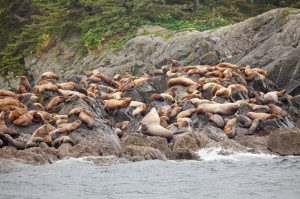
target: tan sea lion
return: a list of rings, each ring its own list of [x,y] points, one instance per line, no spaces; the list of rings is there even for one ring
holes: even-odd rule
[[[236,133],[235,127],[237,119],[235,118],[228,120],[223,130],[225,132],[228,137],[229,138],[231,139],[235,137]]]
[[[235,113],[240,106],[239,104],[235,103],[231,103],[221,104],[217,103],[213,104],[209,104],[205,103],[207,104],[200,104],[197,108],[197,112],[200,113],[208,113],[224,115],[230,115]]]
[[[139,106],[134,110],[133,110],[132,114],[135,118],[138,114],[139,115],[143,114],[146,110],[147,109],[147,105],[148,104],[144,103],[143,104]]]
[[[59,78],[59,76],[52,72],[46,72],[42,73],[41,77],[43,80],[46,79],[54,79],[58,80]]]
[[[146,124],[142,124],[142,133],[146,134],[147,135],[154,136],[158,136],[163,137],[169,140],[173,138],[173,133],[169,130],[165,128],[158,124],[150,124],[152,125]]]
[[[265,120],[272,119],[276,117],[276,116],[275,114],[261,113],[252,112],[248,112],[246,116],[253,120],[256,119],[260,119],[264,121]]]
[[[176,77],[178,78],[173,78],[169,80],[167,84],[169,88],[170,87],[177,85],[185,86],[186,87],[196,84],[197,83],[192,80],[186,77]]]
[[[145,115],[143,119],[142,119],[140,123],[143,125],[152,125],[154,124],[159,125],[160,123],[160,118],[157,111],[155,107],[153,107],[148,114]]]
[[[85,108],[81,107],[76,107],[69,111],[67,115],[69,118],[73,115],[80,116],[78,115],[82,112],[85,112],[87,115],[93,119],[94,119],[94,113]]]
[[[247,134],[249,135],[253,135],[256,130],[260,125],[262,121],[262,119],[254,119],[252,122],[252,124],[248,130]]]
[[[133,98],[124,98],[119,100],[117,99],[104,100],[105,103],[104,106],[105,109],[116,110],[116,109],[127,108],[129,106],[132,99]]]
[[[75,90],[75,85],[77,85],[73,82],[65,82],[57,84],[56,84],[59,89],[67,90],[71,90],[71,91]]]
[[[190,118],[177,118],[177,123],[176,123],[178,127],[178,129],[177,130],[173,132],[173,136],[174,135],[185,133],[191,133],[192,131],[191,125],[192,121]]]
[[[81,123],[81,120],[77,120],[71,123],[67,123],[61,124],[56,128],[59,129],[63,132],[67,132],[69,133],[75,130],[80,127]]]
[[[14,98],[8,97],[7,97],[3,99],[0,99],[0,107],[13,106],[18,107],[20,108],[25,107],[19,100]]]
[[[178,114],[176,117],[178,121],[178,118],[187,118],[188,117],[195,112],[196,112],[197,109],[195,108],[190,108],[192,109],[188,109],[184,111],[182,111],[179,113]]]

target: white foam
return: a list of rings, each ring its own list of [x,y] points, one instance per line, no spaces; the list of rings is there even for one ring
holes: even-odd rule
[[[239,152],[227,149],[224,149],[220,147],[216,148],[208,148],[202,149],[199,151],[198,152],[199,157],[200,155],[201,160],[207,161],[226,160],[239,161],[244,159],[255,158],[268,159],[272,159],[277,157],[279,156],[274,155],[261,153],[257,154],[241,152]]]
[[[89,156],[85,156],[87,157],[73,158],[74,157],[67,158],[60,160],[56,161],[55,164],[60,164],[65,165],[75,163],[86,163],[94,165],[93,161],[91,159],[95,158],[97,157]]]

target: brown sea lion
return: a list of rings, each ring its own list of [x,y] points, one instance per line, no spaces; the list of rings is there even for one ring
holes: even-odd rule
[[[17,98],[18,97],[17,94],[11,91],[3,90],[0,89],[0,96],[2,97],[6,97]]]
[[[31,137],[31,139],[36,138],[34,137],[39,137],[43,139],[45,143],[48,143],[46,144],[51,145],[52,139],[52,138],[49,134],[49,129],[47,128],[47,124],[44,124],[35,131],[33,133]]]
[[[200,104],[197,108],[197,112],[200,113],[208,113],[224,115],[230,115],[235,113],[240,106],[239,104],[235,103],[229,103],[221,104],[217,103],[213,104],[209,104],[205,103],[207,104]]]
[[[3,99],[0,99],[0,107],[13,106],[19,107],[20,108],[25,107],[19,100],[14,98],[8,97],[7,97]]]
[[[19,85],[22,85],[25,89],[25,93],[30,91],[31,90],[31,86],[26,76],[20,76],[20,80]]]
[[[53,147],[58,148],[61,144],[66,143],[70,143],[73,147],[74,143],[70,137],[68,136],[62,136],[58,138],[57,138],[52,142],[52,146],[55,146]]]
[[[27,109],[23,108],[19,108],[19,109],[12,111],[8,114],[8,119],[12,122],[17,119],[22,115],[28,112]]]
[[[242,115],[239,115],[236,117],[238,126],[246,128],[248,128],[252,125],[252,121],[251,119],[247,117]]]
[[[3,144],[8,146],[12,146],[19,150],[21,150],[25,149],[25,145],[22,142],[14,140],[11,136],[12,135],[6,134],[5,134],[2,132],[0,132],[0,140],[2,140]]]
[[[254,119],[252,122],[252,124],[248,130],[247,135],[253,135],[257,128],[259,128],[260,125],[262,121],[262,119]]]
[[[54,79],[58,80],[59,78],[59,76],[52,72],[46,72],[42,73],[41,77],[43,80],[46,79]]]
[[[62,96],[57,96],[53,98],[52,98],[48,104],[47,107],[48,110],[52,110],[53,108],[61,103],[63,103],[66,99],[66,97]]]
[[[102,79],[101,80],[109,85],[115,87],[113,88],[117,88],[121,85],[119,83],[115,81],[109,76],[105,74],[100,72],[97,70],[93,70],[92,73],[95,77]]]
[[[26,112],[28,113],[23,114],[17,118],[18,119],[13,120],[13,124],[18,126],[27,127],[30,125],[33,119],[32,112]]]
[[[38,94],[44,91],[51,91],[55,92],[58,91],[58,87],[55,85],[51,83],[47,83],[49,84],[40,85],[36,85],[32,88],[32,92],[35,94]]]
[[[209,121],[213,122],[218,128],[223,128],[225,126],[225,122],[221,116],[217,114],[213,114],[208,112],[209,113],[206,113],[207,116]]]
[[[87,124],[88,128],[91,129],[94,127],[94,123],[95,123],[94,119],[89,116],[89,115],[82,111],[81,113],[80,111],[79,118],[80,120],[86,124]]]
[[[268,105],[272,114],[278,115],[282,117],[284,117],[288,115],[286,111],[285,111],[281,108],[272,104],[270,104]]]
[[[179,72],[180,71],[182,66],[180,62],[174,59],[170,59],[171,64],[170,69],[171,72],[174,73]]]
[[[116,99],[104,100],[105,104],[104,103],[104,108],[107,109],[114,110],[123,108],[127,108],[129,106],[132,99],[133,98],[124,98],[122,99],[118,99],[120,100]]]

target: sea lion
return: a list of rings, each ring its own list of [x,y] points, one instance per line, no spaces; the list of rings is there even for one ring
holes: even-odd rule
[[[18,126],[27,127],[30,125],[33,119],[32,112],[27,112],[27,113],[20,115],[17,119],[13,120],[13,124]]]
[[[157,111],[155,107],[153,107],[148,114],[145,115],[143,119],[142,119],[140,123],[142,124],[140,125],[159,125],[160,123],[160,118]]]
[[[68,123],[68,119],[57,119],[55,123],[57,127],[58,126],[61,124]]]
[[[44,74],[43,72],[41,76],[42,80],[49,79],[54,79],[58,80],[59,78],[59,76],[52,72],[44,72]]]
[[[0,99],[0,107],[4,107],[11,106],[19,107],[20,108],[25,107],[19,100],[14,98],[8,97],[7,97],[3,99]]]
[[[272,104],[270,104],[268,105],[272,114],[278,115],[282,117],[284,117],[288,115],[286,111],[285,111],[281,108]]]
[[[56,84],[59,89],[67,90],[71,90],[71,91],[75,90],[75,87],[76,83],[72,82],[66,82],[62,83]]]
[[[81,113],[80,111],[79,118],[80,120],[86,124],[87,124],[88,128],[91,129],[94,127],[94,123],[95,123],[94,119],[92,118],[87,114],[83,111]]]
[[[8,114],[8,119],[12,122],[18,118],[22,115],[28,112],[27,109],[23,108],[19,108],[19,109],[12,111]]]
[[[213,114],[208,112],[209,113],[206,113],[207,116],[209,121],[213,122],[216,126],[216,127],[221,128],[223,128],[225,126],[225,122],[221,116],[217,114]]]
[[[143,104],[139,106],[134,110],[133,110],[132,114],[135,118],[138,114],[139,115],[143,114],[146,110],[147,109],[147,105],[148,104],[144,103]]]
[[[246,116],[253,120],[256,119],[260,119],[264,121],[265,120],[272,119],[276,117],[276,116],[275,114],[261,113],[252,112],[248,112]]]
[[[178,127],[178,129],[173,132],[173,136],[174,135],[185,133],[191,133],[192,131],[191,125],[192,121],[190,118],[177,118],[177,123],[176,123]]]
[[[48,110],[52,110],[53,108],[66,100],[67,99],[63,96],[57,96],[53,98],[52,98],[48,104],[47,107]]]
[[[129,106],[132,99],[133,98],[124,98],[122,99],[118,99],[120,100],[116,99],[104,100],[105,104],[104,103],[104,108],[107,109],[114,110],[123,108],[127,108]]]
[[[229,138],[231,139],[235,137],[236,133],[235,127],[237,119],[235,118],[228,120],[223,130],[225,132],[228,137]]]
[[[195,108],[190,108],[192,109],[188,109],[184,111],[182,111],[179,113],[178,114],[176,117],[178,121],[178,118],[187,118],[188,117],[195,112],[196,112],[197,109]]]
[[[80,116],[78,115],[82,112],[85,112],[87,115],[93,119],[94,119],[94,113],[85,108],[81,107],[76,107],[69,111],[67,115],[69,118],[73,115]],[[65,117],[64,119],[66,119]]]
[[[163,137],[169,140],[171,140],[173,137],[173,133],[169,130],[165,128],[158,124],[150,124],[152,125],[146,124],[142,124],[142,133],[143,133],[150,136],[158,136]]]
[[[58,138],[57,138],[52,142],[52,146],[55,146],[53,147],[58,148],[61,144],[66,143],[70,143],[73,147],[74,143],[70,137],[68,136],[62,136]]]
[[[232,103],[220,104],[219,103],[211,104],[205,103],[207,104],[200,104],[197,108],[197,112],[200,113],[210,113],[224,115],[230,115],[235,113],[240,106],[240,105],[236,103]]]
[[[20,79],[19,86],[23,86],[21,87],[25,88],[25,92],[23,91],[19,93],[26,93],[30,91],[31,90],[31,86],[26,76],[20,76]],[[17,88],[17,92],[18,94],[18,90]]]
[[[151,95],[150,98],[151,101],[155,100],[162,101],[166,100],[166,99],[170,101],[171,102],[175,102],[174,98],[172,98],[174,97],[166,93],[163,93],[159,94],[155,93]]]
[[[253,135],[257,128],[259,128],[260,125],[262,121],[262,119],[254,119],[252,122],[252,124],[248,130],[247,135]]]
[[[18,97],[17,94],[11,91],[3,90],[0,89],[0,96],[2,97],[6,97],[17,98]]]
[[[93,75],[96,77],[101,79],[101,80],[109,85],[115,87],[113,88],[117,88],[121,85],[119,83],[115,81],[109,76],[105,74],[100,72],[97,70],[93,70],[92,72],[92,76]]]
[[[170,69],[171,72],[174,73],[179,72],[180,71],[182,66],[180,62],[176,60],[172,59],[170,59],[171,64]]]
[[[45,124],[43,125],[33,132],[32,137],[31,135],[31,140],[36,137],[41,137],[45,143],[48,143],[46,144],[51,145],[52,139],[52,138],[49,134],[49,129],[47,128],[47,124]]]
[[[238,126],[246,128],[248,128],[252,125],[252,121],[251,119],[247,117],[242,115],[239,115],[236,117]]]
[[[11,136],[12,135],[6,134],[5,134],[2,132],[0,132],[0,139],[1,141],[2,139],[3,145],[12,146],[19,150],[21,150],[25,149],[25,145],[22,142],[14,140]]]
[[[67,132],[69,133],[75,130],[80,127],[81,123],[81,120],[77,120],[71,123],[67,123],[61,124],[58,126],[57,125],[57,129],[60,129],[62,133],[63,132]]]
[[[36,85],[32,88],[32,92],[35,94],[38,94],[44,91],[51,91],[55,92],[59,90],[57,86],[51,83],[47,83],[49,84],[40,85]]]
[[[168,81],[167,83],[168,87],[171,87],[177,85],[185,86],[186,87],[196,84],[197,83],[192,80],[186,77],[176,77],[178,78],[173,78]]]

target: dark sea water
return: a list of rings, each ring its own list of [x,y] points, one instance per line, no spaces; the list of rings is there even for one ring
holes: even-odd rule
[[[271,155],[261,154],[256,155],[245,153],[235,153],[227,156],[217,155],[221,149],[208,149],[198,152],[203,161],[185,161],[181,162],[171,161],[146,161],[106,166],[98,166],[89,161],[85,158],[62,160],[50,165],[37,166],[25,165],[19,163],[9,164],[1,164],[0,173],[0,198],[6,199],[15,198],[21,199],[26,198],[30,199],[41,198],[65,199],[98,198],[131,198],[135,199],[144,198],[154,199],[163,198],[220,198],[224,199],[245,198],[257,198],[300,199],[300,157],[280,157]]]

